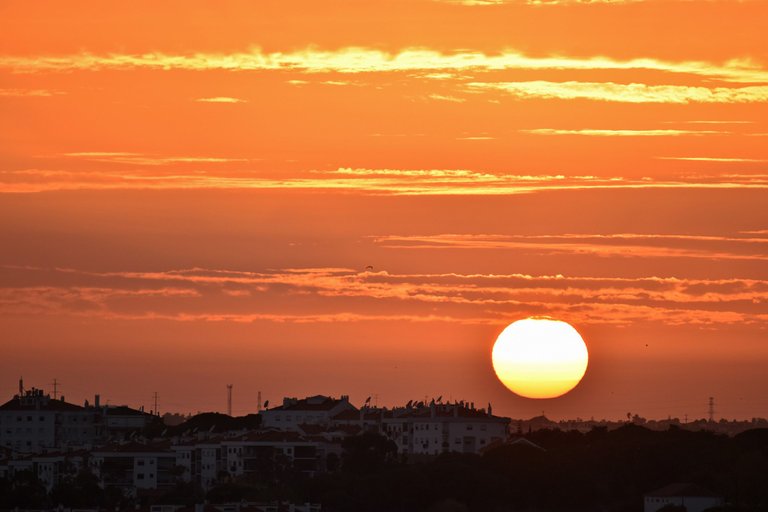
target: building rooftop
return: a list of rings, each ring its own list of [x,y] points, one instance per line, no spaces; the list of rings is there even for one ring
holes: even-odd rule
[[[322,395],[317,395],[303,399],[291,398],[284,398],[282,405],[267,410],[269,411],[329,411],[340,404],[349,401],[347,396],[343,396],[339,399],[334,398]]]
[[[104,412],[109,416],[152,416],[151,414],[140,410],[134,409],[124,405],[120,406],[108,406],[104,408]]]
[[[118,444],[110,445],[93,450],[93,454],[100,453],[170,453],[170,443],[168,442],[150,444],[134,443]]]
[[[74,404],[68,403],[62,400],[54,399],[47,395],[31,396],[17,396],[0,406],[0,411],[54,411],[71,412],[84,411],[84,408]]]
[[[300,442],[305,441],[304,437],[297,432],[292,431],[274,430],[264,430],[262,431],[252,431],[235,438],[231,441],[240,442]]]

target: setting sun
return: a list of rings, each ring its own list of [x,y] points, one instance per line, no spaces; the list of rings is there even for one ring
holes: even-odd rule
[[[560,396],[570,391],[580,382],[586,370],[588,362],[588,353],[585,343],[577,331],[566,322],[549,319],[530,318],[514,322],[504,329],[495,342],[492,353],[493,367],[498,377],[505,386],[518,395],[530,398],[552,398]]]

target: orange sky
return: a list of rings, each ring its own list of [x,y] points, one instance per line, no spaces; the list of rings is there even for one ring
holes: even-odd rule
[[[234,413],[254,411],[257,391],[275,402],[285,395],[348,394],[359,403],[372,394],[388,405],[439,395],[486,404],[516,419],[546,412],[548,417],[705,417],[708,397],[715,396],[719,414],[730,417],[768,416],[768,344],[768,47],[764,41],[768,2],[760,0],[451,1],[447,0],[186,2],[0,2],[0,359],[0,395],[11,396],[21,374],[29,386],[47,387],[57,377],[68,400],[79,401],[99,392],[113,403],[148,406],[157,390],[162,411],[224,410],[227,383],[234,384]],[[547,315],[571,322],[587,340],[591,358],[584,382],[558,400],[534,401],[512,396],[493,375],[489,348],[508,322],[531,315]]]

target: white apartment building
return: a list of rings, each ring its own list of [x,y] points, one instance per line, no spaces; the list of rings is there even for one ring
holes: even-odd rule
[[[505,440],[508,434],[509,418],[493,416],[491,409],[475,409],[473,404],[438,404],[434,403],[404,411],[395,410],[392,418],[383,422],[383,432],[396,442],[401,453],[435,455],[446,452],[479,453],[486,447],[492,443]]]
[[[289,398],[284,398],[281,406],[261,411],[262,423],[263,428],[276,428],[282,430],[299,431],[299,425],[308,424],[331,425],[333,417],[342,412],[356,409],[349,401],[349,396],[343,395],[337,399],[322,395],[316,395],[305,399]]]

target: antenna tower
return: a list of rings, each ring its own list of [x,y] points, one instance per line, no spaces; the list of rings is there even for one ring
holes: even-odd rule
[[[709,397],[708,404],[708,410],[709,422],[713,422],[715,413],[714,397]]]
[[[53,386],[53,399],[56,400],[58,396],[58,387],[59,383],[55,377],[52,384]]]
[[[158,408],[158,392],[155,391],[153,394],[153,401],[154,405],[153,414],[155,416],[159,415]]]
[[[257,396],[257,412],[261,412],[263,406],[262,403],[262,392],[260,391],[258,391]]]
[[[232,393],[233,385],[231,384],[227,384],[227,414],[232,417]]]

